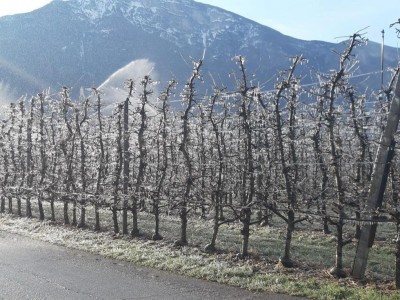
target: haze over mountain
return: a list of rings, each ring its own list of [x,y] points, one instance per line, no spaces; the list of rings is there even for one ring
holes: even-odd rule
[[[271,88],[279,71],[290,66],[289,57],[301,54],[310,61],[302,71],[305,83],[317,80],[310,77],[310,70],[325,72],[338,66],[338,55],[334,52],[340,52],[346,45],[314,41],[302,41],[282,34],[272,29],[222,9],[188,0],[55,0],[42,8],[29,13],[0,18],[0,87],[4,87],[8,95],[18,96],[24,93],[35,94],[50,86],[55,91],[64,86],[72,87],[73,93],[78,94],[80,87],[100,86],[111,74],[135,61],[146,61],[151,67],[151,76],[161,81],[162,87],[169,79],[176,78],[182,87],[192,68],[191,59],[198,60],[205,54],[205,61],[203,71],[205,81],[210,80],[210,73],[218,84],[230,85],[234,82],[228,75],[237,68],[231,57],[241,55],[247,58],[247,70],[255,75],[254,79],[266,88]],[[372,43],[357,49],[361,67],[356,71],[361,74],[380,70],[380,45]],[[386,47],[385,66],[397,66],[398,56],[395,48]],[[378,87],[380,83],[379,74],[375,74],[358,80],[364,80],[363,84]],[[135,70],[136,77],[141,74],[141,70]],[[149,72],[146,66],[142,73]]]

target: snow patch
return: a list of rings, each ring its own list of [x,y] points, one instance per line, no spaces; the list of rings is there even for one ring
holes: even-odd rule
[[[80,12],[84,15],[93,23],[100,19],[104,16],[109,14],[114,11],[115,7],[116,7],[117,1],[113,0],[66,0],[75,6],[76,11]]]
[[[70,3],[74,10],[80,18],[87,19],[93,24],[98,24],[99,20],[105,16],[109,16],[118,11],[127,21],[136,26],[140,26],[147,33],[157,33],[164,39],[181,46],[180,41],[188,41],[189,45],[195,46],[210,47],[217,38],[227,32],[237,36],[245,36],[243,46],[253,45],[258,42],[254,40],[259,38],[259,31],[257,26],[241,26],[243,18],[223,10],[210,6],[204,11],[197,9],[197,2],[190,0],[65,0]],[[182,28],[182,30],[177,30],[174,28]],[[200,26],[193,26],[194,23]]]
[[[143,9],[144,5],[142,3],[135,1],[133,2],[132,3],[132,7],[142,7]]]

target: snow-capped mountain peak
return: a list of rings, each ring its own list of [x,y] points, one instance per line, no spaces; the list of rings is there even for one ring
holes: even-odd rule
[[[81,14],[83,15],[93,22],[95,22],[100,19],[104,16],[111,13],[115,10],[117,4],[117,0],[59,0],[57,1],[68,2],[74,9],[75,13]]]
[[[181,46],[187,43],[193,46],[199,46],[206,48],[222,35],[228,32],[235,34],[243,40],[243,47],[248,47],[257,43],[256,37],[258,37],[263,26],[245,19],[230,12],[190,0],[80,0],[54,0],[57,1],[67,2],[72,8],[74,12],[80,19],[88,21],[92,24],[97,25],[101,22],[104,17],[109,17],[114,14],[118,15],[118,18],[123,18],[133,25],[149,33],[156,33],[162,38],[174,42],[176,45]]]
[[[74,7],[75,12],[85,15],[90,21],[94,23],[103,17],[111,14],[118,11],[122,13],[126,17],[134,16],[140,10],[144,11],[149,10],[154,13],[156,13],[157,7],[162,6],[180,5],[184,4],[189,5],[194,2],[191,0],[138,0],[134,1],[130,0],[54,0],[57,1],[67,2]]]
[[[53,0],[50,4],[30,13],[0,18],[0,53],[3,62],[0,66],[0,80],[18,94],[25,93],[37,93],[49,87],[56,89],[64,85],[72,87],[78,92],[81,86],[85,87],[98,86],[117,70],[135,61],[146,59],[156,64],[160,82],[167,82],[172,79],[184,84],[192,67],[191,60],[198,60],[206,52],[203,74],[210,74],[223,85],[232,84],[232,80],[226,76],[237,70],[231,58],[238,55],[245,56],[247,60],[246,68],[255,75],[256,79],[267,84],[281,70],[288,68],[288,57],[301,54],[310,60],[308,67],[317,70],[328,70],[337,66],[337,58],[335,52],[340,52],[343,46],[321,42],[308,42],[295,39],[281,34],[275,30],[225,10],[191,0]],[[364,65],[359,68],[360,72],[375,71],[380,65],[380,46],[370,42],[368,51],[362,49]],[[386,53],[387,66],[395,65],[396,51],[388,49]],[[314,80],[307,75],[307,80]],[[139,65],[133,64],[134,69]]]

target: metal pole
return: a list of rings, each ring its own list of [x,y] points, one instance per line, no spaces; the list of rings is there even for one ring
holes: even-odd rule
[[[382,35],[381,53],[381,92],[383,93],[384,88],[383,84],[384,86],[384,43],[385,31],[383,30],[381,31]]]

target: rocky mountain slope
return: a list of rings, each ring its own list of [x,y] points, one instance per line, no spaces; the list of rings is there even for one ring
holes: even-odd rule
[[[246,56],[248,73],[255,74],[255,80],[266,88],[271,87],[279,70],[289,67],[289,57],[300,54],[309,59],[309,64],[303,69],[304,81],[309,82],[316,80],[309,75],[315,71],[327,71],[338,66],[337,52],[345,48],[344,44],[334,44],[318,41],[302,41],[282,34],[272,29],[222,9],[188,0],[54,0],[49,5],[30,13],[4,17],[0,18],[0,86],[17,96],[23,93],[34,94],[48,87],[56,90],[64,86],[70,86],[77,96],[80,87],[98,86],[117,70],[137,60],[147,60],[153,67],[151,75],[162,83],[175,77],[182,85],[191,72],[191,60],[197,60],[205,54],[203,73],[206,81],[210,80],[210,73],[218,84],[232,85],[234,80],[227,75],[237,69],[232,59],[235,55]],[[357,49],[360,62],[359,74],[380,70],[380,45],[372,43]],[[386,66],[396,66],[398,57],[394,48],[386,47]],[[379,86],[379,75],[373,74],[366,79],[362,84]]]

